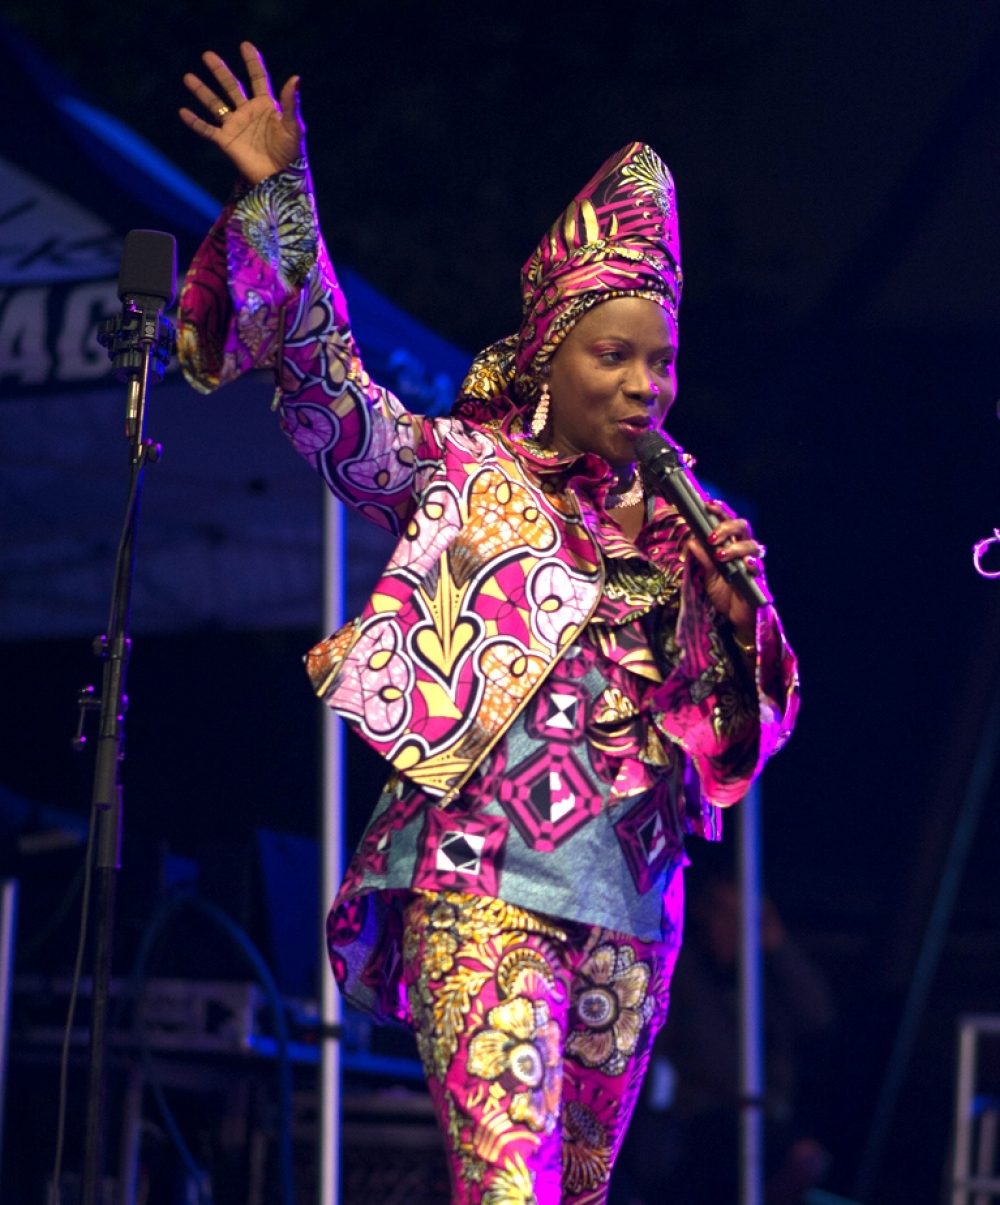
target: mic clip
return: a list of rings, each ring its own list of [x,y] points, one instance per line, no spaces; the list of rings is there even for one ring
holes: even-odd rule
[[[157,381],[161,381],[176,345],[176,333],[173,323],[159,311],[162,300],[153,298],[125,298],[119,314],[101,321],[98,326],[97,340],[108,352],[116,378],[123,383],[136,378],[143,372],[144,353],[147,346],[151,348],[150,367]]]

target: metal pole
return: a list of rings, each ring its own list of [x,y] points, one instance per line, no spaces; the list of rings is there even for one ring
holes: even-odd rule
[[[975,1140],[977,1104],[976,1095],[978,1043],[981,1034],[1000,1035],[1000,1014],[965,1014],[958,1021],[958,1054],[956,1066],[954,1120],[950,1205],[968,1205],[971,1193],[976,1192],[976,1205],[986,1200],[1000,1198],[1000,1179],[992,1174],[994,1151],[991,1127],[995,1125],[995,1119],[984,1114],[981,1124],[979,1157],[974,1174],[972,1169]]]
[[[320,1075],[319,1205],[338,1205],[340,1198],[340,1040],[334,1036],[341,1022],[341,1000],[329,968],[325,940],[325,914],[342,877],[343,845],[342,823],[343,803],[342,725],[340,720],[328,715],[324,718],[322,746],[321,888],[319,925],[320,933],[320,992],[322,1031]],[[343,506],[327,491],[324,503],[324,632],[334,632],[343,623]]]
[[[973,1123],[973,1103],[977,1033],[974,1025],[967,1016],[961,1020],[959,1028],[959,1054],[956,1073],[955,1123],[952,1177],[952,1205],[968,1205],[967,1183],[970,1172]]]
[[[762,1047],[763,1017],[761,982],[760,923],[760,794],[755,784],[739,806],[740,812],[738,852],[741,901],[741,932],[739,964],[740,1013],[740,1205],[761,1205],[763,1198],[763,1113],[764,1095]]]
[[[2,1156],[4,1111],[8,1066],[8,1044],[10,1025],[10,1009],[13,983],[18,886],[16,880],[8,879],[0,882],[0,1154]]]

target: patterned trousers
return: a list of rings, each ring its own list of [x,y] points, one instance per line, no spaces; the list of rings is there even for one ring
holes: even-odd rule
[[[654,944],[597,927],[558,921],[496,900],[455,892],[419,893],[407,907],[404,922],[404,977],[420,1055],[447,1151],[454,1205],[599,1205],[607,1200],[611,1171],[638,1095],[654,1037],[666,1017],[670,980],[680,943],[683,906],[682,871],[678,868],[667,896],[670,940]]]

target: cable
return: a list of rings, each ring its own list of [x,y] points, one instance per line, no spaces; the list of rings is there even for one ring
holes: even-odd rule
[[[288,1049],[289,1041],[285,1006],[271,971],[262,955],[245,932],[219,907],[190,889],[183,889],[163,902],[151,917],[141,940],[127,994],[132,997],[138,1007],[141,996],[141,988],[147,977],[147,965],[156,942],[167,925],[184,908],[191,907],[204,913],[231,939],[250,964],[268,1000],[274,1021],[277,1056],[279,1117],[278,1140],[282,1201],[287,1205],[295,1205],[291,1133],[291,1068]],[[152,1054],[141,1028],[137,1025],[145,1069],[165,1126],[198,1187],[200,1201],[205,1173],[198,1166],[183,1139],[152,1066]]]

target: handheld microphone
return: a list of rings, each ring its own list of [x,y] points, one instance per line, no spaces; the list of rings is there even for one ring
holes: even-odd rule
[[[756,607],[769,606],[773,600],[763,583],[750,572],[742,558],[726,561],[716,560],[717,549],[708,542],[708,535],[722,520],[708,508],[708,497],[687,466],[682,449],[667,435],[649,430],[636,440],[636,453],[650,485],[665,498],[674,504],[695,535],[713,558],[719,570],[747,602]]]

